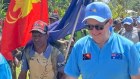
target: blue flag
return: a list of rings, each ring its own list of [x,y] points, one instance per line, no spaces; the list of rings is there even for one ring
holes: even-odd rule
[[[64,16],[61,20],[62,21],[58,21],[50,25],[49,28],[50,33],[49,38],[50,42],[52,42],[61,39],[59,38],[64,38],[66,35],[71,34],[74,27],[75,23],[76,23],[76,29],[75,31],[77,31],[83,28],[84,28],[84,23],[82,23],[82,21],[85,15],[85,11],[86,5],[90,3],[92,0],[72,0],[71,3]],[[76,17],[78,19],[77,24],[76,21]],[[79,17],[77,17],[79,12],[79,15],[80,13]]]

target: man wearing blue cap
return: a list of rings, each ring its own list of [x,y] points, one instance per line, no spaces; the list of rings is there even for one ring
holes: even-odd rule
[[[137,53],[135,48],[132,48],[133,44],[134,43],[118,34],[117,34],[110,30],[109,29],[111,26],[113,22],[112,18],[112,14],[110,8],[105,3],[99,2],[94,2],[87,5],[85,12],[85,17],[83,21],[89,31],[90,35],[88,35],[82,38],[76,42],[73,48],[65,67],[64,71],[67,75],[67,79],[77,79],[81,74],[82,78],[83,79],[140,79],[140,56],[136,54],[139,54]]]
[[[125,19],[124,17],[123,24],[123,25],[125,29],[122,33],[122,37],[123,36],[132,41],[135,43],[139,42],[138,32],[137,28],[133,26],[133,22],[134,23],[132,18],[130,17],[126,17]]]

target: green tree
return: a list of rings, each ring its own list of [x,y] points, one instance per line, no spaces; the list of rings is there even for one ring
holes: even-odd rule
[[[113,13],[113,18],[116,18],[120,16],[121,17],[125,17],[129,15],[127,12],[127,10],[132,10],[137,12],[139,16],[140,14],[140,1],[138,0],[110,0],[109,4]],[[133,16],[137,15],[135,14],[133,15],[131,16]]]
[[[6,13],[7,6],[6,5],[5,7],[6,3],[4,3],[4,0],[0,0],[0,19],[3,19],[5,17]]]
[[[128,7],[128,0],[112,0],[108,3],[112,11],[113,17],[113,19],[115,19],[119,17],[122,18],[126,17],[127,15],[126,11]]]
[[[52,13],[56,10],[60,16],[61,18],[63,16],[69,5],[70,4],[70,0],[48,0],[49,2],[49,13]]]
[[[135,1],[134,5],[132,7],[133,10],[139,13],[137,14],[140,15],[140,1]]]

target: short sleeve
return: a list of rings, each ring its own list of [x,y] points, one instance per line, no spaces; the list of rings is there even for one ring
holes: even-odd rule
[[[9,65],[3,56],[0,54],[0,79],[12,79],[12,75],[11,70]]]
[[[66,74],[73,77],[78,78],[80,74],[79,68],[78,65],[78,58],[77,60],[78,56],[76,52],[79,52],[77,51],[78,49],[77,50],[75,46],[74,46],[70,55],[67,62],[65,67],[64,70],[65,74]]]
[[[137,48],[133,45],[130,49],[130,52],[128,53],[129,65],[129,74],[133,76],[134,75],[135,75],[139,74],[140,64],[140,55],[136,49]]]
[[[59,51],[60,53],[57,57],[57,62],[60,63],[64,62],[65,59],[63,54]]]
[[[27,71],[29,68],[28,62],[24,51],[23,53],[22,61],[21,68],[22,71]]]
[[[58,56],[57,57],[57,67],[59,72],[63,72],[64,71],[64,67],[65,63],[64,64],[65,59],[64,55],[59,51],[60,52]]]

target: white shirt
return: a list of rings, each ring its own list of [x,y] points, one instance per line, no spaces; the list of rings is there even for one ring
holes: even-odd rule
[[[134,26],[132,31],[128,32],[125,30],[122,32],[122,36],[126,37],[127,38],[135,43],[139,42],[138,29],[135,27]]]

